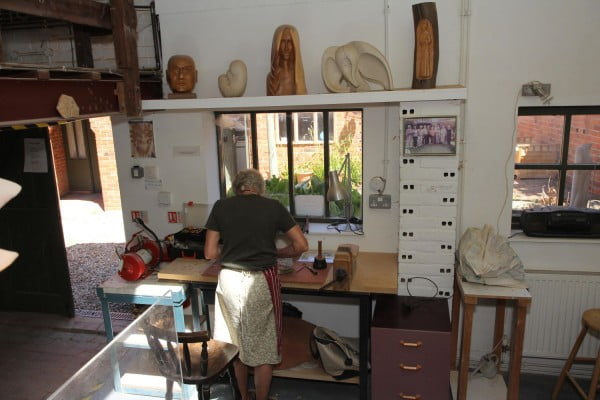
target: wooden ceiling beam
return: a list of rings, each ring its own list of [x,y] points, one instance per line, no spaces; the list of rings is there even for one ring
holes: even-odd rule
[[[106,4],[91,0],[46,0],[42,1],[36,0],[0,0],[0,9],[12,11],[20,13],[66,21],[71,23],[104,29],[108,31],[112,30],[110,7]]]

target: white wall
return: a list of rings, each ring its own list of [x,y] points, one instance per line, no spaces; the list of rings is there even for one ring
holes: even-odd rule
[[[600,25],[595,22],[600,12],[598,0],[578,0],[568,3],[561,0],[499,1],[453,0],[437,2],[440,37],[440,57],[437,85],[459,84],[462,68],[469,94],[464,111],[461,151],[463,159],[460,226],[462,230],[487,223],[497,226],[503,234],[509,233],[513,132],[516,105],[540,105],[539,99],[516,97],[521,85],[534,79],[552,84],[553,105],[600,104],[599,42]],[[196,61],[199,77],[195,91],[199,98],[218,97],[217,78],[234,59],[242,59],[247,65],[249,78],[245,96],[265,95],[265,80],[268,72],[272,35],[278,25],[292,23],[299,31],[308,93],[325,93],[320,73],[320,59],[325,48],[355,40],[367,41],[387,54],[396,87],[410,87],[412,76],[413,40],[412,4],[419,1],[390,0],[386,24],[385,2],[369,0],[308,0],[301,2],[286,0],[210,1],[158,0],[157,11],[160,16],[165,61],[173,54],[190,54]],[[215,133],[211,114],[163,112],[144,116],[154,121],[158,158],[147,162],[159,165],[166,190],[174,192],[174,205],[185,201],[212,202],[218,197]],[[398,105],[366,107],[364,117],[364,182],[384,172],[384,160],[388,159],[386,192],[392,194],[392,210],[365,210],[365,236],[323,237],[310,235],[311,246],[321,239],[333,247],[339,242],[355,242],[364,250],[396,252],[398,240],[398,176],[400,145],[398,134]],[[574,244],[569,240],[539,241],[527,238],[514,243],[527,269],[564,269],[572,266],[579,270],[599,271],[600,246],[594,241]],[[178,227],[159,222],[163,211],[156,206],[155,196],[129,177],[129,169],[133,162],[129,155],[126,121],[120,120],[114,124],[124,213],[144,207],[151,211],[150,225],[161,235],[177,231]],[[484,308],[475,315],[474,357],[488,347],[492,321],[490,310]],[[172,158],[172,145],[201,145],[203,155],[193,161]],[[304,318],[337,321],[335,308],[325,310],[310,307]],[[352,312],[348,321],[336,328],[343,334],[351,334],[357,324]],[[461,34],[468,31],[463,43],[469,54],[461,55]],[[126,231],[129,236],[136,227],[126,225]],[[461,6],[469,16],[461,19]]]

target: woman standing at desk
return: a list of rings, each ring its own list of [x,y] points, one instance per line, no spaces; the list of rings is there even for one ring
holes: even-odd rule
[[[249,366],[254,368],[254,382],[256,390],[256,400],[267,400],[274,365],[281,361],[282,317],[281,287],[276,263],[278,257],[296,257],[308,249],[308,244],[301,230],[289,213],[278,201],[263,197],[265,186],[264,180],[258,171],[249,169],[238,172],[233,184],[236,196],[215,202],[206,224],[207,232],[204,253],[207,259],[220,259],[223,267],[219,274],[215,303],[215,318],[214,339],[236,344],[241,352],[235,366],[236,376],[243,400],[249,400],[247,383]],[[275,237],[278,231],[284,232],[291,244],[279,250],[275,245]],[[221,249],[218,245],[220,238],[224,242]]]

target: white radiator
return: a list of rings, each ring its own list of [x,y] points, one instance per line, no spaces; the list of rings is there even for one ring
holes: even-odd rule
[[[525,341],[523,357],[566,359],[582,327],[581,320],[583,312],[590,308],[600,308],[600,275],[595,274],[579,275],[571,275],[556,273],[534,273],[527,271],[527,278],[532,296],[532,303],[526,321]],[[582,345],[578,354],[583,357],[596,357],[600,343],[599,339],[588,334]]]

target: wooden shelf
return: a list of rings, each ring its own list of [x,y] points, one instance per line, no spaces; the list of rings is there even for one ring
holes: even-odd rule
[[[168,110],[228,111],[246,110],[307,109],[323,108],[360,107],[367,105],[420,101],[455,100],[465,100],[467,95],[467,88],[460,86],[445,86],[432,89],[401,89],[390,91],[377,91],[350,93],[336,93],[281,96],[245,97],[222,98],[143,100],[141,108],[145,111]]]

